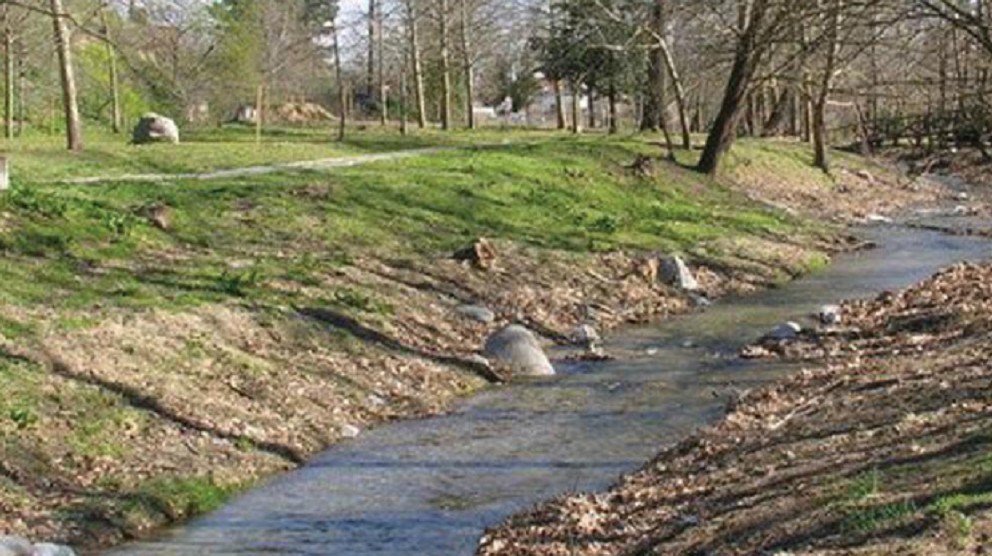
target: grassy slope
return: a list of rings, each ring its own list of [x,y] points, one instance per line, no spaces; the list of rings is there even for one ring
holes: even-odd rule
[[[234,132],[171,151],[166,146],[122,152],[115,146],[96,146],[81,162],[49,145],[25,156],[14,190],[0,199],[0,274],[1,332],[9,345],[37,347],[44,334],[85,330],[96,326],[107,309],[138,311],[153,308],[184,312],[204,304],[229,303],[258,312],[303,303],[327,306],[359,318],[391,319],[392,310],[376,291],[361,284],[318,293],[318,297],[284,285],[316,286],[360,257],[418,260],[443,255],[477,237],[485,236],[584,255],[612,250],[687,252],[716,261],[731,254],[714,247],[722,242],[761,238],[803,243],[817,227],[750,202],[722,184],[675,166],[659,165],[653,177],[636,176],[625,168],[638,154],[659,154],[640,138],[557,138],[513,137],[529,143],[443,153],[421,158],[334,170],[216,181],[161,184],[123,183],[101,186],[46,186],[49,179],[98,169],[102,172],[188,170],[243,165],[308,154],[324,157],[329,146],[304,133],[297,145],[275,153],[244,146],[245,132]],[[0,461],[31,460],[19,466],[43,477],[81,465],[92,472],[94,458],[127,458],[130,434],[144,430],[152,417],[125,396],[93,384],[67,383],[38,365],[8,353],[0,371],[5,394],[0,401]],[[100,488],[123,489],[177,517],[209,508],[228,488],[231,478],[215,483],[181,475],[116,486],[112,477]],[[786,173],[806,187],[829,187],[829,181],[812,169],[793,163],[803,147],[742,142],[735,157],[760,156],[767,163],[740,171]],[[28,513],[23,477],[6,476],[0,465],[0,503],[11,515]],[[411,140],[373,134],[359,137],[344,149],[379,150],[393,146],[437,144],[435,136]],[[143,215],[155,203],[171,207],[173,225],[167,232],[156,228]],[[58,439],[45,438],[46,421],[71,415],[71,429]],[[489,139],[491,134],[466,134],[443,140],[454,144]],[[69,458],[59,463],[49,459],[53,441],[64,448]]]

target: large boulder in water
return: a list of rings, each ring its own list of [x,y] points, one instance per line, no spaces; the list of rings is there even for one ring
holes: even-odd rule
[[[511,369],[512,373],[531,376],[547,376],[554,375],[555,371],[533,333],[524,326],[514,324],[506,327],[491,335],[486,341],[484,348],[485,354],[497,360]]]
[[[176,124],[173,120],[155,113],[149,113],[142,116],[133,131],[132,140],[134,144],[165,143],[178,144],[180,139],[179,130]]]

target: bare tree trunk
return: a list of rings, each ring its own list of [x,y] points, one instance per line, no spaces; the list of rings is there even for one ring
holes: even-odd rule
[[[640,122],[640,130],[645,131],[660,131],[662,124],[661,120],[665,109],[665,84],[664,55],[660,44],[664,31],[664,16],[665,0],[656,0],[652,6],[651,28],[657,36],[653,38],[656,42],[648,52],[647,78],[643,95],[643,109]]]
[[[408,135],[408,111],[407,104],[408,100],[407,85],[407,69],[406,64],[402,64],[400,75],[400,129],[401,135]]]
[[[582,133],[581,112],[581,84],[575,80],[571,81],[572,93],[572,133],[577,134]]]
[[[83,149],[82,127],[78,104],[77,92],[73,66],[69,33],[64,20],[65,16],[62,0],[50,0],[55,39],[59,63],[63,101],[66,125],[67,148],[72,151],[79,151]]]
[[[22,136],[26,117],[26,92],[27,72],[25,64],[25,59],[27,55],[25,45],[22,38],[19,41],[18,58],[17,62],[18,68],[17,97],[17,121],[16,134],[18,137]]]
[[[113,133],[118,134],[121,132],[122,124],[122,119],[120,97],[119,78],[117,64],[116,52],[114,48],[106,9],[102,9],[100,13],[101,21],[105,36],[108,61],[108,69],[111,92],[111,125]]]
[[[406,0],[411,55],[414,86],[415,99],[417,111],[417,119],[418,127],[422,129],[426,127],[426,106],[423,73],[418,28],[418,17],[416,9],[416,0]]]
[[[388,102],[388,90],[385,78],[384,36],[383,27],[383,10],[380,8],[377,12],[377,19],[376,23],[377,31],[378,71],[377,79],[378,85],[380,112],[380,123],[384,128],[388,122],[389,113]]]
[[[682,135],[683,148],[687,150],[691,149],[690,125],[687,113],[686,98],[685,88],[671,51],[666,40],[661,40],[661,47],[665,63],[674,88]]]
[[[557,129],[564,130],[567,126],[565,109],[561,85],[561,81],[557,79],[553,80],[553,85],[555,97],[555,103],[557,122]]]
[[[827,50],[825,64],[817,97],[813,104],[812,124],[814,151],[814,165],[823,171],[829,173],[830,169],[829,156],[827,151],[825,113],[835,67],[838,50],[838,33],[841,16],[841,0],[833,0],[827,24]]]
[[[609,134],[616,134],[618,130],[617,92],[615,83],[611,82],[608,91],[609,115]]]
[[[595,129],[597,126],[597,119],[595,111],[596,108],[595,103],[595,89],[590,85],[588,96],[588,125],[589,129]]]
[[[760,60],[762,45],[757,44],[758,34],[763,25],[768,6],[768,0],[754,0],[751,6],[736,47],[735,57],[719,111],[709,134],[697,168],[701,172],[712,175],[717,172],[721,158],[733,143],[741,107],[747,96],[749,87]]]
[[[14,111],[14,74],[15,68],[14,64],[13,31],[12,26],[10,21],[9,6],[5,4],[0,15],[2,19],[4,38],[3,37],[4,49],[4,80],[5,84],[4,103],[4,137],[9,140],[14,138],[14,120],[15,116]]]
[[[368,9],[368,48],[366,74],[366,98],[368,102],[371,102],[375,96],[376,42],[376,25],[378,9],[378,0],[369,0]]]
[[[459,0],[460,18],[461,44],[463,56],[463,64],[466,93],[466,115],[467,127],[470,129],[476,129],[476,122],[473,108],[474,90],[474,71],[469,32],[471,24],[467,6],[467,0]]]
[[[345,138],[346,123],[348,111],[348,99],[343,76],[339,43],[339,34],[337,24],[333,22],[332,34],[334,57],[335,76],[338,95],[339,109],[339,121],[337,133],[337,141],[342,142]]]
[[[449,50],[448,13],[448,0],[439,0],[439,24],[440,46],[440,58],[442,77],[441,118],[441,125],[443,130],[449,130],[451,122],[451,84]]]

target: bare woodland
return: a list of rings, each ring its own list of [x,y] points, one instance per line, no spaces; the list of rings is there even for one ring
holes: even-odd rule
[[[925,150],[971,147],[992,161],[992,117],[987,99],[992,59],[992,4],[986,0],[394,0],[369,0],[360,13],[344,13],[334,0],[110,0],[2,0],[0,6],[4,137],[13,140],[26,133],[64,133],[69,150],[84,149],[84,127],[102,125],[117,132],[151,109],[191,125],[214,125],[230,120],[239,106],[304,101],[325,105],[339,120],[328,132],[342,138],[351,119],[386,126],[452,129],[482,125],[483,107],[498,108],[495,123],[507,123],[542,96],[555,99],[551,118],[537,123],[571,129],[663,131],[669,146],[693,147],[692,134],[706,134],[698,169],[712,174],[737,136],[792,136],[810,143],[816,165],[829,172],[829,146],[854,146],[865,151],[903,143]]]

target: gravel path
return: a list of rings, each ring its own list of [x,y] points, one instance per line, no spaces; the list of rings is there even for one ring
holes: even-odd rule
[[[474,145],[469,147],[459,146],[435,147],[371,154],[254,166],[195,173],[143,174],[127,174],[116,176],[96,176],[58,180],[58,183],[81,185],[97,184],[111,182],[165,182],[177,180],[209,180],[255,176],[288,171],[319,170],[354,166],[383,161],[397,160],[466,148],[482,148],[496,145]]]

